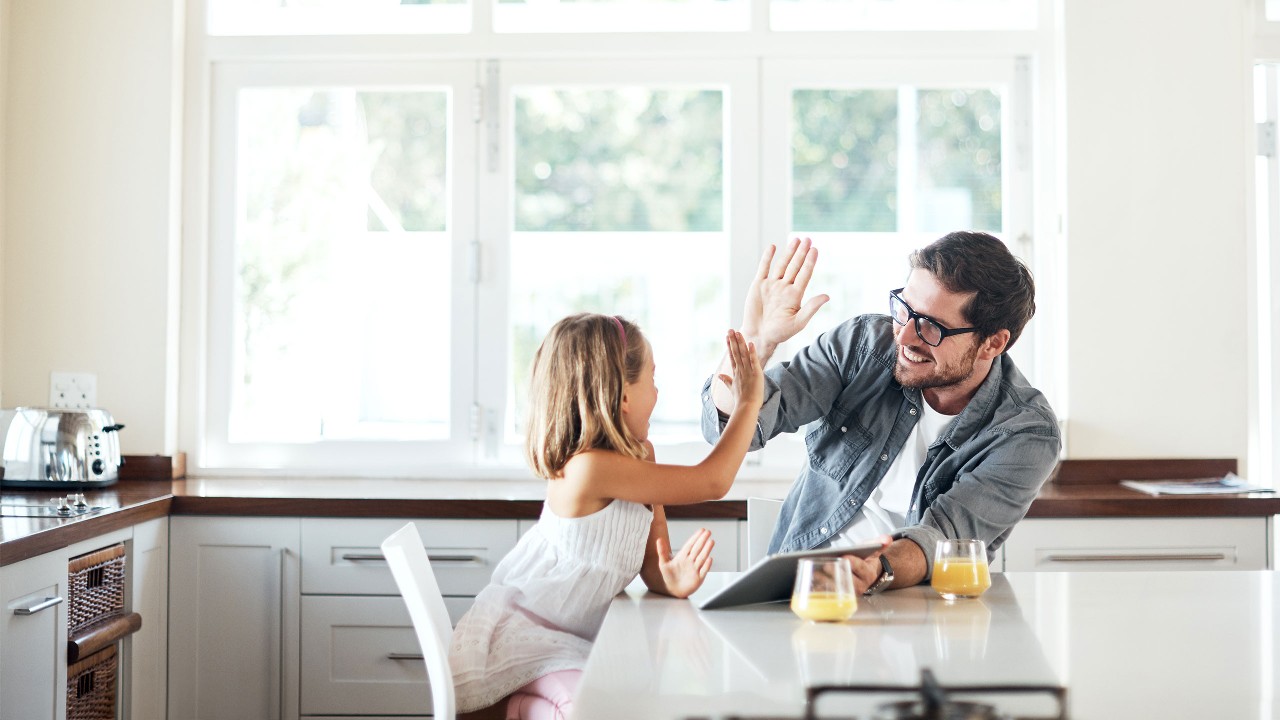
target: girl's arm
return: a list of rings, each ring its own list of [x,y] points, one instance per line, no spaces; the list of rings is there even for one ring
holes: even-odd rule
[[[710,531],[704,528],[691,537],[674,557],[671,553],[667,523],[662,505],[653,505],[653,517],[640,575],[646,586],[655,592],[680,598],[688,597],[702,585],[712,565],[711,552],[714,546]]]
[[[656,464],[608,451],[588,451],[574,456],[566,466],[564,479],[576,487],[581,497],[599,500],[621,499],[651,505],[686,504],[722,498],[728,491],[744,458],[756,429],[759,412],[763,399],[763,373],[756,352],[737,331],[730,330],[726,338],[734,377],[720,376],[736,396],[735,409],[717,443],[704,460],[693,466]]]

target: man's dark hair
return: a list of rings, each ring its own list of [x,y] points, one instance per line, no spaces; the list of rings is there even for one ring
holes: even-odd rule
[[[927,246],[913,252],[910,257],[911,268],[929,271],[948,292],[974,294],[962,309],[967,321],[978,330],[979,339],[986,339],[1002,329],[1009,329],[1010,336],[1006,349],[1012,346],[1035,311],[1035,289],[1031,272],[1022,261],[1011,253],[1002,241],[989,234],[980,232],[960,231],[950,233]]]

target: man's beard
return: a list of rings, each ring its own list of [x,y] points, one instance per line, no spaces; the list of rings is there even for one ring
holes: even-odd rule
[[[908,377],[899,357],[896,357],[893,372],[895,380],[905,388],[922,389],[946,387],[956,385],[970,377],[974,370],[978,348],[978,343],[973,343],[968,351],[952,363],[944,367],[937,364],[935,355],[932,372],[924,377]],[[901,355],[901,346],[895,345]]]

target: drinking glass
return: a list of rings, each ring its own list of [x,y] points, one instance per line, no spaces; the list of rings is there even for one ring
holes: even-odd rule
[[[797,568],[791,604],[792,611],[801,618],[814,622],[839,622],[849,619],[857,609],[857,598],[854,587],[852,568],[847,558],[841,557],[801,558]]]
[[[931,584],[932,588],[947,600],[978,597],[990,587],[991,583],[984,541],[974,539],[942,540],[936,546]]]

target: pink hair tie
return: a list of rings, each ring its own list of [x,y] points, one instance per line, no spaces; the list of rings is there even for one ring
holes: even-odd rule
[[[620,319],[616,316],[611,316],[611,317],[617,327],[622,343],[625,354],[627,347],[627,339],[624,327]]]

